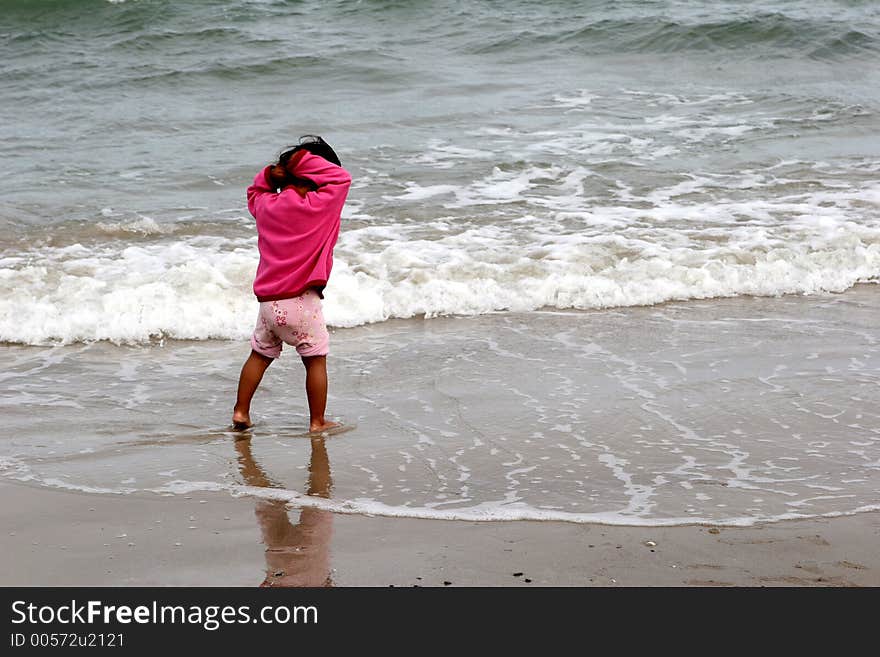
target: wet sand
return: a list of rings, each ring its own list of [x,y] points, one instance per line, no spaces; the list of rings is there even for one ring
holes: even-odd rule
[[[550,522],[498,522],[484,523],[369,517],[325,513],[326,532],[317,538],[313,528],[303,532],[299,509],[276,515],[266,526],[265,501],[214,493],[190,496],[106,496],[44,489],[2,482],[0,583],[23,586],[246,586],[300,584],[343,586],[520,586],[880,586],[880,513],[866,513],[847,517],[802,521],[788,521],[746,528],[691,526],[665,528],[619,527]],[[266,530],[276,538],[269,550],[265,545]]]

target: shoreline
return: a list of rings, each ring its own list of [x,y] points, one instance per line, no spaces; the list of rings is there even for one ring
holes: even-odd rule
[[[683,526],[677,527],[626,527],[539,521],[468,522],[350,516],[321,512],[322,518],[304,518],[300,509],[260,508],[266,501],[215,493],[169,497],[136,495],[114,498],[96,494],[56,491],[3,481],[0,485],[5,503],[0,511],[4,555],[0,584],[9,586],[417,586],[880,586],[880,512],[867,512],[847,517],[783,521],[748,527]],[[275,535],[268,549],[263,539]]]

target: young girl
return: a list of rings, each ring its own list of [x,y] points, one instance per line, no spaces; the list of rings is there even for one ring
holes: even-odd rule
[[[318,136],[304,136],[297,146],[282,153],[277,163],[268,166],[258,173],[247,191],[248,208],[256,220],[260,260],[253,288],[260,305],[258,319],[251,341],[252,352],[242,368],[232,420],[236,431],[251,427],[250,403],[266,369],[280,355],[283,342],[296,348],[306,368],[306,389],[310,413],[309,432],[323,432],[338,425],[324,418],[327,392],[326,356],[328,352],[329,336],[323,317],[321,299],[332,268],[332,252],[338,237],[341,211],[351,184],[351,178],[330,146]]]

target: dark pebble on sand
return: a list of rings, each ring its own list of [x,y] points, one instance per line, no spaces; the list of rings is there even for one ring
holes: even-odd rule
[[[524,582],[529,583],[533,582],[532,581],[531,579],[527,578],[526,579],[525,577]]]
[[[274,577],[280,577],[284,575],[284,571],[278,571],[274,573]]]
[[[514,578],[515,577],[519,577],[523,575],[523,572],[516,572],[518,573],[513,573]]]
[[[451,583],[450,581],[445,581],[443,582],[444,586],[448,586],[452,584]]]

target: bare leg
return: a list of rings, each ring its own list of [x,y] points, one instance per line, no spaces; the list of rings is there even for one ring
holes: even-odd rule
[[[252,350],[241,371],[236,402],[232,418],[234,429],[241,430],[247,428],[252,425],[249,415],[251,400],[262,379],[264,373],[271,363],[273,359]]]
[[[306,369],[306,389],[310,413],[310,432],[316,432],[329,429],[338,425],[338,423],[326,421],[324,417],[327,397],[327,381],[326,356],[310,356],[301,358]]]

